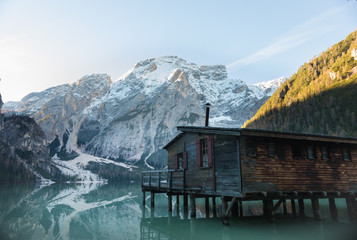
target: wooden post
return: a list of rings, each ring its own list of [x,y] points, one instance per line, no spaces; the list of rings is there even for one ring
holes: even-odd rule
[[[238,205],[238,201],[237,201],[233,204],[232,209],[232,216],[234,217],[238,217],[239,215],[238,210],[239,212]]]
[[[212,197],[212,203],[213,215],[214,219],[217,215],[216,206],[216,197]]]
[[[284,199],[283,202],[283,212],[284,216],[287,216],[287,210],[286,199]]]
[[[319,206],[319,202],[317,197],[312,197],[311,200],[313,210],[314,218],[316,221],[320,221],[321,219],[320,211]]]
[[[329,206],[332,220],[334,221],[332,222],[338,222],[338,214],[335,202],[335,199],[333,198],[329,198]]]
[[[242,203],[244,202],[240,201],[239,202],[239,217],[243,217],[244,216],[243,211],[243,204]]]
[[[182,195],[184,196],[184,208],[186,208],[187,210],[188,206],[188,195],[186,194]]]
[[[295,201],[292,197],[291,202],[292,214],[295,218],[296,216],[296,210]]]
[[[147,192],[143,191],[143,199],[142,203],[144,207],[146,203],[145,201],[146,201],[145,197],[146,199],[145,193]]]
[[[274,221],[273,209],[274,205],[273,204],[273,200],[271,199],[266,199],[268,200],[263,200],[263,204],[265,205],[264,208],[264,214],[268,220],[269,221]]]
[[[354,209],[354,200],[351,196],[347,196],[349,197],[346,197],[346,202],[347,208],[349,219],[351,223],[355,221],[356,220],[354,214],[355,216]]]
[[[168,211],[171,212],[172,212],[172,195],[170,194],[168,194]]]
[[[151,206],[153,209],[155,204],[154,203],[155,193],[153,192],[151,192]]]
[[[298,199],[299,209],[299,215],[302,219],[303,218],[305,217],[304,206],[304,199]]]
[[[180,195],[176,195],[176,205],[178,209],[179,207]]]
[[[228,203],[226,198],[224,197],[222,197],[222,221],[223,225],[229,225],[228,214],[226,214],[228,207]]]
[[[196,207],[195,196],[192,194],[190,194],[190,216],[193,218],[197,217],[196,216]]]
[[[209,216],[209,197],[205,197],[205,208],[206,218],[210,217]]]

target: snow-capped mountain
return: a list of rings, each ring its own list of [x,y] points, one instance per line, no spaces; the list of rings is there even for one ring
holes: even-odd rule
[[[124,75],[112,83],[109,76],[105,74],[90,75],[84,77],[74,84],[57,86],[38,93],[32,93],[23,98],[20,103],[5,104],[3,108],[32,115],[47,134],[48,139],[52,141],[58,134],[61,144],[66,146],[67,152],[80,148],[90,154],[103,157],[109,157],[132,162],[143,160],[151,165],[164,161],[164,151],[159,149],[177,134],[176,125],[204,125],[204,106],[208,101],[211,105],[210,126],[240,127],[248,119],[254,115],[258,109],[272,94],[284,79],[279,79],[253,85],[247,85],[241,80],[227,78],[226,66],[222,65],[208,66],[199,66],[174,56],[166,56],[140,61],[135,65]]]

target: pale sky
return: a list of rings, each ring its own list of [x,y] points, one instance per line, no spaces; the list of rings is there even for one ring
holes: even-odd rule
[[[209,65],[222,64],[227,66],[228,77],[254,83],[292,75],[303,64],[343,39],[350,33],[357,29],[357,0],[322,0],[276,1],[258,0],[206,1],[134,0],[127,1],[57,0],[0,0],[0,91],[4,101],[18,101],[28,93],[42,90],[57,85],[74,82],[83,76],[94,73],[108,73],[114,81],[127,71],[137,62],[149,58],[168,55],[174,55],[199,65]]]

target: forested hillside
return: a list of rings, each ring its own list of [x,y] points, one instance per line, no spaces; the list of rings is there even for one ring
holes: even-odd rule
[[[286,131],[345,136],[352,136],[357,137],[357,44],[357,31],[348,35],[346,39],[336,44],[307,63],[301,66],[297,72],[291,78],[286,80],[264,105],[260,108],[254,117],[247,121],[243,126],[247,128],[253,128]]]

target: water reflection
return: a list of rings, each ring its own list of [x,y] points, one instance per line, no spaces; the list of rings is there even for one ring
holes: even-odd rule
[[[315,239],[346,239],[346,235],[351,237],[351,225],[343,223],[333,224],[327,217],[322,223],[317,223],[311,220],[301,221],[294,219],[279,219],[274,223],[267,222],[264,218],[250,217],[242,219],[235,218],[230,220],[230,227],[222,226],[219,216],[219,200],[217,199],[217,211],[214,215],[212,206],[207,214],[203,201],[197,201],[197,219],[190,219],[188,210],[184,210],[182,198],[179,205],[173,202],[173,212],[167,213],[167,197],[163,194],[158,194],[155,198],[155,209],[141,205],[142,199],[140,184],[126,184],[115,184],[53,185],[41,188],[32,185],[18,186],[0,186],[0,239],[265,239]],[[247,216],[251,211],[252,207],[247,204],[244,210]]]
[[[0,239],[110,239],[116,237],[120,239],[139,239],[139,229],[138,218],[141,214],[141,211],[138,199],[139,187],[128,185],[111,185],[87,184],[85,185],[56,185],[40,188],[34,188],[34,186],[30,186],[2,187],[0,190],[1,202],[0,208],[1,212],[0,217]]]

